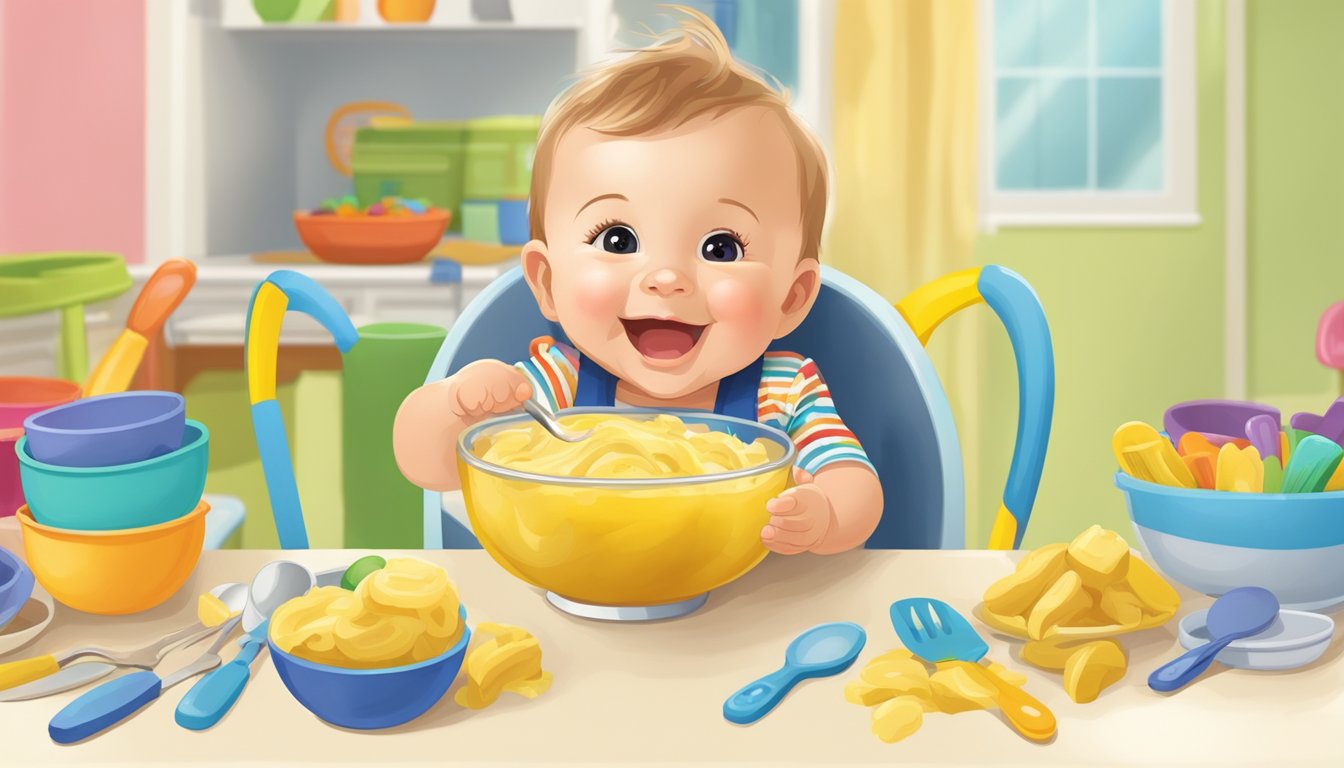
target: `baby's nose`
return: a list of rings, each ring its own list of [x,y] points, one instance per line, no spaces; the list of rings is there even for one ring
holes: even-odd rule
[[[667,296],[690,293],[692,289],[691,279],[676,269],[662,268],[650,272],[643,280],[643,290],[648,293],[663,296]]]

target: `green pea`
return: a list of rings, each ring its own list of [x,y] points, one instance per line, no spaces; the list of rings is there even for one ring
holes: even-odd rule
[[[349,566],[342,576],[340,586],[345,590],[353,591],[364,578],[376,571],[386,566],[386,560],[380,556],[370,555],[359,559]]]

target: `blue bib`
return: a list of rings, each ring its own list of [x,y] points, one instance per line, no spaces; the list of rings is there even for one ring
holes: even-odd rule
[[[756,422],[758,412],[758,396],[764,360],[763,355],[744,369],[720,381],[717,392],[714,413]],[[574,406],[579,407],[614,407],[618,378],[580,353]]]

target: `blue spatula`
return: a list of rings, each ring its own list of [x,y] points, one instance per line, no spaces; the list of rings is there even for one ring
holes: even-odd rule
[[[1056,732],[1056,721],[1052,712],[1043,704],[977,662],[989,651],[987,645],[965,618],[945,603],[931,598],[912,598],[898,601],[891,606],[890,613],[893,626],[907,649],[928,663],[955,662],[975,679],[994,688],[998,705],[1011,725],[1022,735],[1036,741],[1046,740]]]

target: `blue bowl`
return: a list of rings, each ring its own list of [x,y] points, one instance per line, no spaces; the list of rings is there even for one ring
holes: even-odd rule
[[[15,555],[4,548],[0,546],[0,629],[4,628],[22,608],[30,598],[34,585],[34,575],[24,562],[18,559]]]
[[[23,421],[23,431],[28,438],[28,451],[36,460],[65,467],[110,467],[142,461],[179,449],[187,420],[187,402],[174,391],[127,391],[82,399],[35,413]]]
[[[1147,559],[1170,578],[1194,590],[1216,596],[1241,586],[1260,586],[1273,592],[1285,608],[1316,611],[1344,603],[1344,492],[1289,494],[1254,494],[1178,488],[1140,481],[1122,472],[1115,475],[1115,484],[1125,495],[1131,519]]]
[[[102,467],[134,463],[166,454],[181,447],[185,426],[185,401],[181,395],[173,392],[144,391],[112,394],[82,399],[28,416],[24,422],[30,455],[39,462],[68,467]]]
[[[202,497],[207,474],[209,434],[204,424],[187,419],[181,448],[164,455],[134,463],[105,467],[65,467],[40,462],[30,454],[27,435],[17,442],[21,481],[26,500],[37,522],[51,527],[91,531],[116,530],[151,526],[171,521],[193,511]]]
[[[315,663],[281,651],[268,637],[268,643],[277,672],[289,692],[307,709],[322,720],[339,727],[363,730],[381,729],[400,725],[419,717],[431,708],[445,695],[460,671],[471,635],[464,606],[458,611],[465,628],[459,642],[439,656],[411,665],[379,669],[350,669]]]

